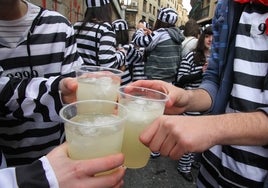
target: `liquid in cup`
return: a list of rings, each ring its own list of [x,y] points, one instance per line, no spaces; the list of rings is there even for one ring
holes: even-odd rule
[[[123,86],[119,88],[119,103],[123,105],[127,108],[128,112],[128,116],[125,123],[125,130],[122,148],[122,152],[125,156],[125,161],[124,165],[128,168],[140,168],[145,167],[148,162],[150,155],[150,150],[139,141],[139,134],[143,131],[145,127],[149,126],[155,119],[163,114],[166,102],[168,98],[166,94],[153,90],[145,88],[139,87],[127,86]]]
[[[89,159],[101,157],[121,152],[122,143],[124,131],[124,122],[127,116],[127,110],[121,105],[115,102],[102,100],[86,100],[72,103],[63,107],[60,111],[60,116],[65,122],[65,129],[66,139],[68,147],[68,153],[71,159]],[[111,111],[104,110],[107,105]]]
[[[98,66],[94,66],[82,65],[84,66],[77,67],[75,68],[77,80],[78,81],[77,98],[78,101],[85,100],[89,100],[93,99],[104,100],[116,101],[118,96],[118,88],[120,87],[121,81],[121,77],[123,72],[117,69],[109,68]]]

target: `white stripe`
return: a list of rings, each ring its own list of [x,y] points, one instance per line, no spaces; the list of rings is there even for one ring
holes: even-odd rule
[[[265,76],[267,73],[267,65],[264,63],[252,62],[246,61],[239,59],[235,59],[234,71],[237,72],[242,72],[249,75],[260,76]]]
[[[263,93],[260,89],[256,89],[245,86],[240,85],[236,84],[234,84],[233,87],[231,94],[233,96],[237,97],[241,99],[249,100],[250,101],[259,103],[264,104],[268,104],[268,90],[263,91]]]

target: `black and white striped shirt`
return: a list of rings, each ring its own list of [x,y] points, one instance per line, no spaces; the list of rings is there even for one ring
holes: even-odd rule
[[[0,147],[3,151],[7,160],[8,166],[19,165],[29,163],[46,154],[53,148],[62,142],[63,134],[63,125],[58,113],[62,105],[58,85],[61,78],[67,76],[75,76],[72,67],[82,64],[82,60],[77,53],[77,47],[75,41],[74,31],[69,21],[57,12],[46,10],[40,12],[40,8],[28,2],[28,12],[26,16],[19,20],[12,22],[0,21],[0,30],[1,34],[0,45],[0,71],[1,75],[0,86]],[[25,24],[24,31],[16,42],[4,41],[7,36],[14,33],[20,27]],[[39,12],[41,13],[36,20],[33,28],[28,38],[28,31],[30,27],[28,20],[33,20]]]
[[[202,75],[202,70],[203,66],[201,65],[197,65],[194,61],[194,56],[195,52],[191,51],[193,52],[189,52],[184,58],[183,57],[178,70],[177,81],[179,84],[180,82],[184,76],[188,76],[200,74]],[[201,83],[202,79],[202,76],[198,77],[193,78],[184,84],[183,88],[187,89],[191,89],[198,88]]]
[[[233,70],[234,72],[234,81],[228,106],[226,109],[226,113],[242,112],[248,112],[255,111],[260,108],[268,108],[268,102],[268,35],[260,29],[263,24],[268,19],[268,11],[267,7],[260,8],[261,5],[247,4],[240,18],[237,31],[235,45],[235,54]],[[268,151],[267,146],[248,146],[227,145],[223,146],[215,146],[204,153],[204,168],[201,168],[200,177],[200,183],[199,187],[263,187],[264,179],[268,177]]]
[[[127,68],[122,77],[122,84],[120,85],[125,85],[133,81],[135,81],[141,79],[145,79],[144,71],[143,56],[143,52],[139,51],[133,44],[129,44],[124,46],[125,47],[127,51],[126,56],[126,66]]]
[[[74,24],[74,28],[76,32],[76,35],[78,50],[79,53],[83,59],[85,64],[102,66],[107,67],[114,68],[118,68],[125,64],[125,58],[126,58],[124,53],[120,51],[116,51],[116,40],[115,33],[111,25],[107,22],[99,24],[90,23],[86,23],[85,27],[79,31],[79,29],[83,22],[78,22]]]

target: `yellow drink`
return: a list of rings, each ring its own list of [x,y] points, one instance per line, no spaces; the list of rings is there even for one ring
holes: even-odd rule
[[[102,157],[113,154],[121,152],[122,143],[124,131],[124,123],[127,117],[127,109],[122,105],[116,102],[104,100],[85,100],[72,103],[65,106],[60,110],[60,117],[64,120],[65,124],[65,130],[66,138],[68,149],[69,156],[73,159],[88,159]]]
[[[93,100],[91,99],[98,100],[102,100],[117,101],[118,91],[119,86],[120,88],[121,81],[121,77],[123,72],[117,69],[110,68],[99,66],[94,66],[82,65],[84,66],[77,67],[75,68],[76,72],[77,82],[78,80],[77,99],[78,101],[87,100]]]
[[[124,132],[123,125],[120,125],[120,123],[116,123],[119,125],[111,125],[111,122],[116,121],[118,122],[118,117],[111,115],[78,115],[69,120],[76,123],[82,123],[84,126],[78,126],[73,124],[69,122],[65,123],[65,127],[66,139],[68,143],[68,151],[70,158],[75,159],[85,159],[96,158],[105,156],[121,152],[122,141]]]
[[[79,101],[83,100],[98,99],[114,101],[118,100],[117,99],[118,94],[117,92],[120,85],[120,79],[114,80],[112,78],[103,76],[104,77],[94,78],[86,78],[84,77],[78,78],[78,82],[77,99]]]
[[[139,136],[141,132],[155,120],[155,119],[163,114],[166,102],[168,98],[167,95],[161,92],[147,88],[131,86],[123,86],[119,88],[119,103],[125,106],[128,111],[128,115],[126,119],[124,137],[122,147],[122,152],[125,156],[125,161],[124,165],[128,168],[140,168],[144,167],[147,163],[149,159],[150,155],[150,150],[139,141]]]
[[[147,163],[149,159],[150,155],[150,150],[139,141],[139,136],[146,126],[148,126],[158,117],[163,114],[164,108],[164,103],[154,102],[148,101],[142,104],[141,101],[137,101],[127,102],[123,100],[121,102],[128,110],[128,116],[126,120],[124,138],[122,148],[122,152],[125,156],[125,160],[124,165],[129,168],[139,168],[144,167]]]

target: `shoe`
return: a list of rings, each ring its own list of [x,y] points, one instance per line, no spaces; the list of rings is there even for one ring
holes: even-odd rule
[[[189,182],[193,182],[194,178],[193,180],[193,176],[191,172],[182,172],[178,170],[179,174],[181,174],[184,179]]]
[[[150,156],[152,157],[150,158],[154,158],[152,159],[159,157],[160,155],[160,153],[158,152],[151,152]]]

